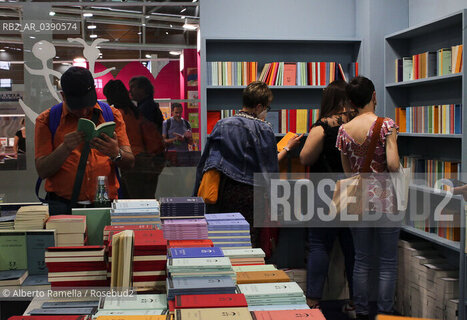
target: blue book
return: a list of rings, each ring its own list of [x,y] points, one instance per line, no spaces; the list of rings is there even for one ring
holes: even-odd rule
[[[212,85],[212,64],[211,62],[207,62],[207,85]]]
[[[35,315],[88,315],[93,314],[96,308],[51,308],[49,309],[35,309],[31,311],[30,310],[30,315],[34,316]]]
[[[249,230],[250,227],[248,222],[245,220],[230,220],[226,221],[209,221],[208,224],[208,229],[209,231],[222,230]]]
[[[272,110],[267,113],[266,118],[265,120],[270,123],[271,123],[272,127],[274,133],[279,133],[279,111],[272,111]]]
[[[462,132],[462,105],[456,104],[455,107],[455,134],[461,134]]]
[[[66,308],[96,308],[99,306],[99,302],[100,301],[97,300],[93,301],[61,301],[57,302],[57,301],[53,302],[49,301],[44,302],[41,307],[43,309]]]
[[[30,275],[48,275],[48,270],[45,263],[45,252],[48,247],[55,247],[54,230],[48,231],[28,232],[26,238],[27,246],[27,258],[28,270]]]
[[[232,288],[235,290],[236,286],[232,278],[228,276],[221,276],[219,277],[191,277],[167,278],[167,289],[169,290],[173,289],[178,290],[187,290],[185,291],[194,290],[207,290],[228,288]]]
[[[245,219],[242,214],[238,212],[233,212],[235,213],[219,213],[209,214],[205,214],[205,219],[208,221],[216,221],[235,220],[245,220]]]
[[[228,231],[220,231],[208,232],[208,237],[212,237],[229,236],[250,236],[249,230],[232,230]]]
[[[217,247],[223,248],[224,247],[251,247],[251,243],[224,243],[220,244],[215,242],[213,242],[214,246]]]
[[[48,281],[48,274],[44,274],[46,275],[29,275],[23,283],[22,286],[26,287],[27,286],[39,286],[50,285],[50,283]]]
[[[168,254],[169,258],[195,258],[216,257],[224,257],[223,251],[219,248],[211,247],[207,248],[199,247],[195,247],[191,248],[170,248]]]

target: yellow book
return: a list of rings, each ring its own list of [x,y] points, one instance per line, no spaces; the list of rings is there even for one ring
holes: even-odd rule
[[[296,118],[297,118],[296,123],[296,133],[299,134],[303,133],[307,133],[307,128],[308,110],[306,109],[297,109]]]
[[[288,132],[277,144],[277,148],[278,152],[282,151],[284,147],[286,147],[289,140],[296,136],[296,134],[291,132]]]

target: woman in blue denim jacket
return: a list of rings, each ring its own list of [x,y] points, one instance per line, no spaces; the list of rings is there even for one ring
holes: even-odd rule
[[[253,199],[254,173],[273,173],[278,172],[278,159],[275,135],[270,124],[262,120],[269,109],[273,98],[272,92],[265,83],[257,81],[249,84],[243,91],[243,109],[232,117],[219,120],[207,140],[205,148],[197,168],[196,181],[194,193],[197,194],[203,174],[208,170],[215,169],[221,173],[221,181],[219,187],[218,202],[214,205],[208,205],[208,212],[240,212],[250,224],[252,243],[254,247],[258,245],[258,232],[253,226],[253,211],[254,203]]]

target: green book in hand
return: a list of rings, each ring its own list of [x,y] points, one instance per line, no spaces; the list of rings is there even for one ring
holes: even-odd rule
[[[88,141],[92,140],[95,137],[99,137],[103,133],[109,136],[109,137],[113,137],[114,132],[116,123],[112,121],[102,123],[97,126],[90,120],[85,118],[80,118],[78,122],[78,131],[85,133],[85,140]]]

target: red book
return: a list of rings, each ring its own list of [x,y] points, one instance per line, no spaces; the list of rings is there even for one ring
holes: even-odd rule
[[[219,111],[208,111],[207,114],[207,133],[210,134],[211,134],[212,131],[217,122],[217,121],[221,119],[221,112]]]
[[[455,106],[456,105],[452,104],[450,106],[450,134],[454,134],[456,132],[454,131],[455,125]]]
[[[13,316],[7,319],[10,320],[83,320],[87,317],[86,316],[80,315],[72,315],[68,316],[60,315],[48,315],[44,316]]]
[[[95,251],[99,251],[105,248],[104,246],[95,245],[93,246],[73,246],[53,247],[49,247],[48,246],[47,251],[55,251],[53,252],[60,251],[69,251],[70,253],[75,252],[81,252],[85,251],[88,252]],[[86,254],[82,255],[78,255],[81,256],[86,256]]]
[[[143,282],[160,281],[165,281],[167,277],[166,275],[162,275],[160,276],[133,276],[133,281],[136,282]]]
[[[327,78],[326,71],[326,62],[321,62],[319,63],[320,71],[320,85],[325,87]]]
[[[168,300],[169,313],[170,312],[174,312],[175,310],[175,301],[173,300]]]
[[[163,230],[134,230],[134,236],[135,234],[134,243],[134,251],[141,251],[146,250],[144,251],[161,250],[166,251],[167,245],[167,240],[163,236]]]
[[[102,262],[82,262],[78,263],[74,262],[56,262],[46,263],[49,272],[53,272],[82,271],[106,270],[106,264],[103,260]]]
[[[111,284],[109,279],[107,280],[86,281],[69,281],[51,282],[51,287],[54,288],[64,288],[85,287],[107,287]]]
[[[297,110],[296,109],[292,109],[288,111],[288,117],[289,129],[288,131],[295,133],[296,133],[297,114]]]
[[[169,248],[181,248],[200,247],[213,247],[213,245],[212,241],[207,239],[202,239],[204,240],[169,240],[168,245]]]
[[[308,84],[309,85],[314,85],[313,83],[312,66],[312,62],[308,62],[307,64]]]
[[[288,310],[266,311],[255,311],[253,312],[255,320],[273,320],[294,319],[303,319],[305,318],[309,320],[326,320],[320,309],[305,309],[303,310]]]
[[[283,85],[286,86],[295,86],[296,84],[296,73],[297,67],[296,63],[284,63],[283,80]]]
[[[208,294],[204,295],[181,295],[175,297],[175,309],[187,309],[210,308],[220,308],[243,307],[247,307],[247,302],[245,296],[242,294]]]

